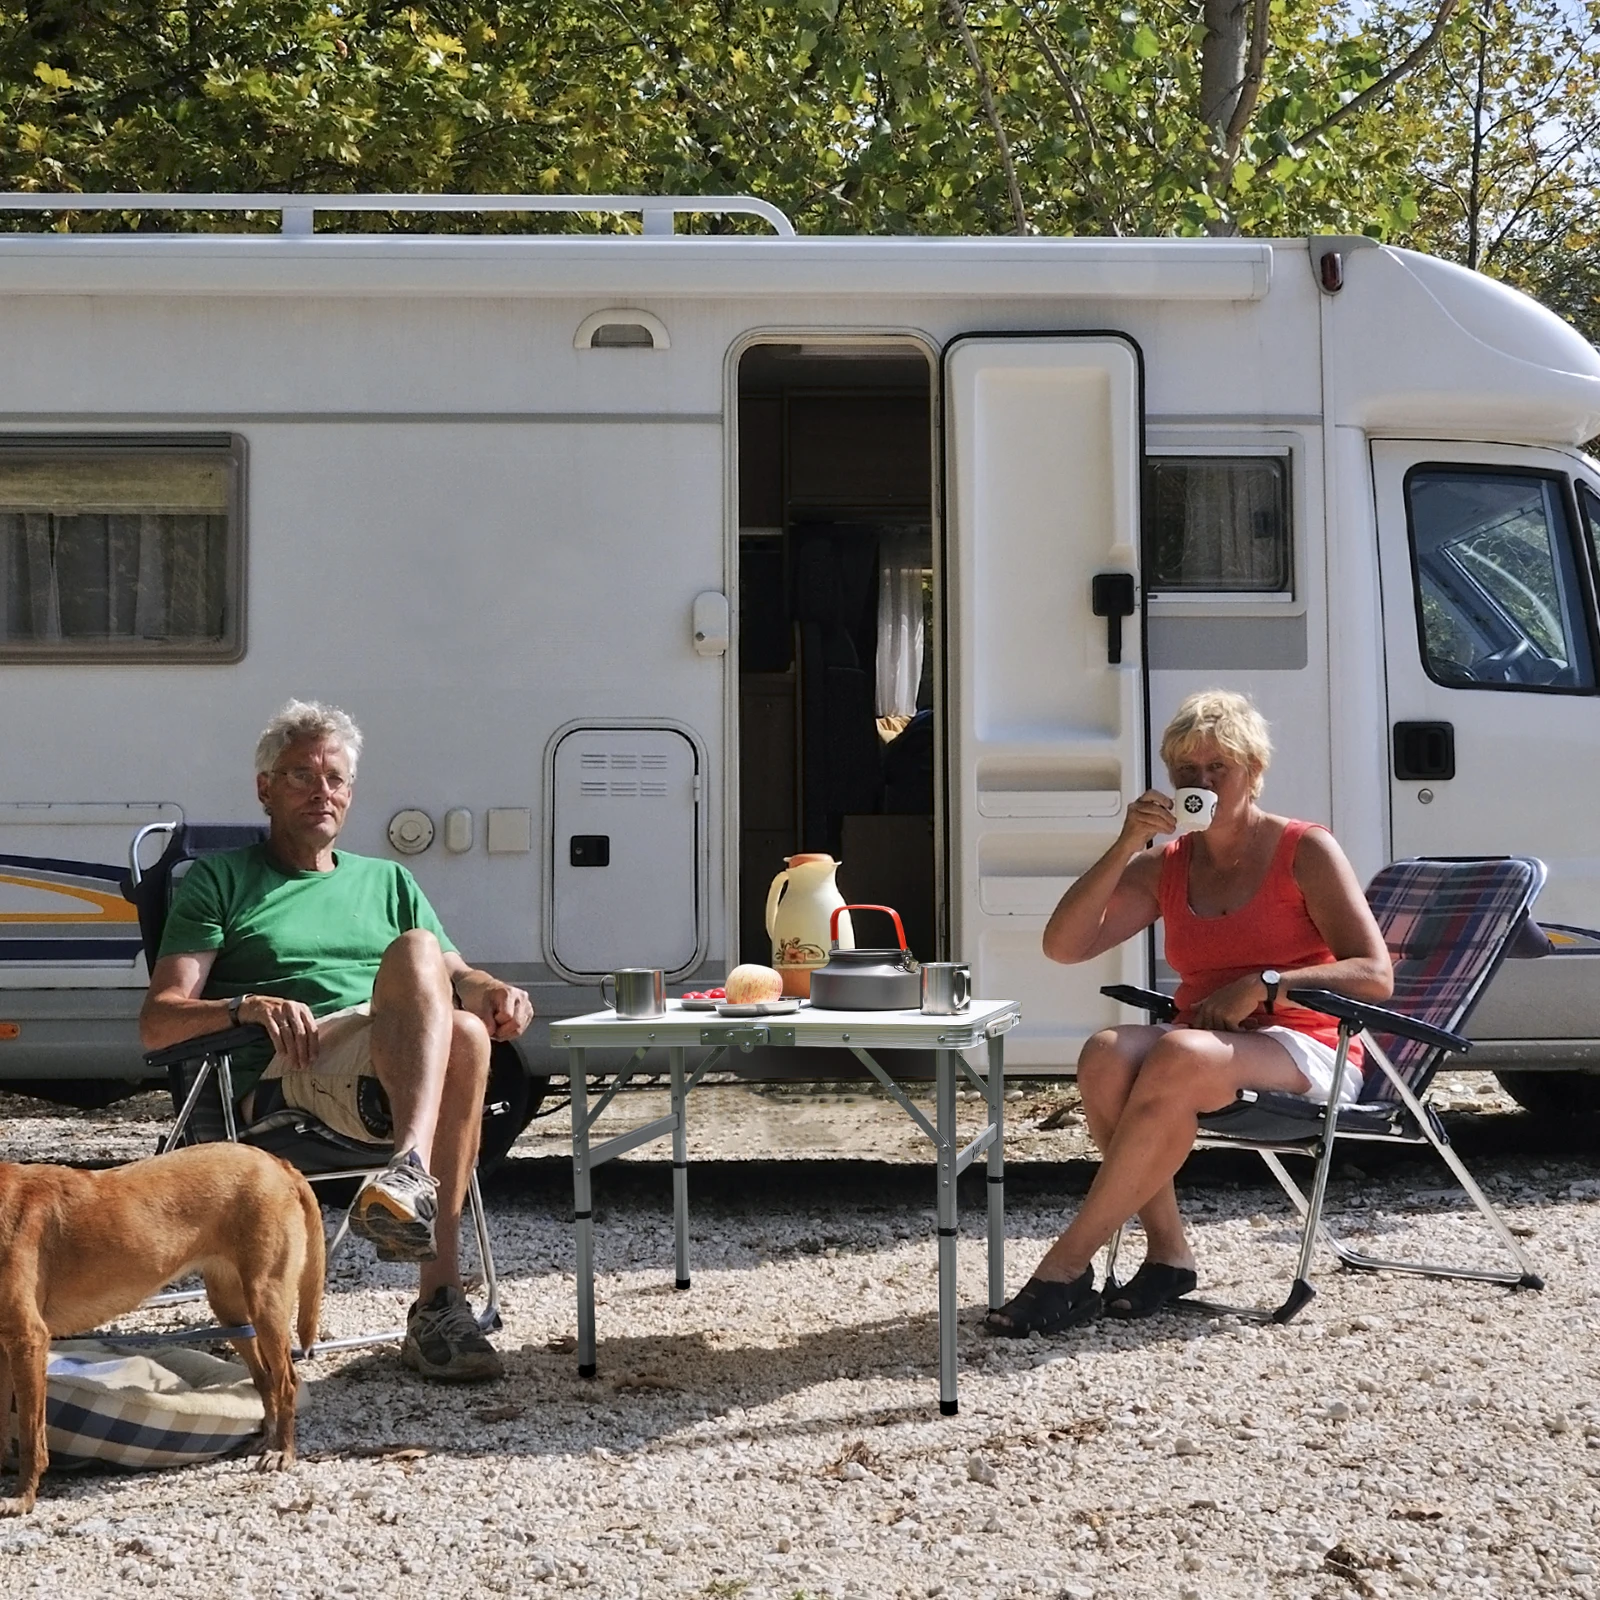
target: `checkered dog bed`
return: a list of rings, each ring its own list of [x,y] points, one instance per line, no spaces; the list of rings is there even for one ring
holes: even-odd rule
[[[92,1341],[62,1341],[52,1346],[47,1369],[46,1426],[52,1469],[107,1464],[126,1469],[149,1469],[204,1461],[238,1448],[261,1432],[264,1416],[261,1399],[244,1366],[189,1348],[166,1345],[134,1354]],[[14,1425],[8,1445],[14,1450]]]

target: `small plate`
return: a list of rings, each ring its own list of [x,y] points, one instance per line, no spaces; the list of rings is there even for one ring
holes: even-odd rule
[[[722,1002],[709,999],[680,999],[675,1002],[684,1011],[715,1011]]]
[[[720,1015],[735,1017],[785,1015],[798,1011],[799,1001],[795,998],[784,998],[777,1000],[744,1004],[736,1004],[728,1002],[714,1002]]]

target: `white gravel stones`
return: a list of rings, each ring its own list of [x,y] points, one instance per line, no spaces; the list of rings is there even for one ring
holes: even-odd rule
[[[1571,1195],[1593,1172],[1578,1162],[1510,1159],[1472,1163],[1518,1227],[1533,1227],[1543,1294],[1335,1271],[1319,1256],[1317,1300],[1287,1328],[1173,1314],[1013,1343],[980,1332],[986,1284],[980,1207],[966,1206],[959,1244],[961,1414],[936,1414],[932,1174],[822,1165],[757,1193],[692,1172],[694,1290],[673,1292],[668,1168],[635,1162],[598,1173],[599,1377],[576,1377],[569,1184],[551,1163],[527,1162],[520,1191],[492,1185],[489,1200],[504,1283],[506,1380],[479,1389],[437,1389],[401,1369],[390,1351],[357,1352],[307,1365],[299,1465],[267,1479],[237,1459],[179,1473],[53,1476],[32,1519],[0,1524],[0,1594],[418,1600],[459,1593],[604,1600],[926,1600],[1258,1600],[1420,1595],[1600,1597],[1600,1370],[1591,1329],[1600,1265],[1600,1196]],[[1206,1291],[1241,1302],[1282,1290],[1293,1256],[1277,1197],[1255,1188],[1185,1193]],[[1335,1184],[1331,1207],[1384,1253],[1472,1254],[1478,1237],[1422,1165]],[[409,1273],[356,1254],[333,1274],[330,1332],[395,1318],[411,1295]],[[1012,1169],[1007,1286],[1020,1285],[1071,1204]],[[759,1103],[749,1122],[702,1124],[692,1151],[772,1149],[776,1113]],[[9,1151],[35,1134],[0,1111],[0,1141]],[[1070,1152],[1069,1129],[1027,1136]]]

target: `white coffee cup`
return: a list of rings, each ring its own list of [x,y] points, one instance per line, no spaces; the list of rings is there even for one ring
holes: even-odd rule
[[[1174,799],[1176,830],[1179,835],[1208,829],[1213,820],[1219,798],[1214,791],[1196,787],[1186,787],[1177,789]]]

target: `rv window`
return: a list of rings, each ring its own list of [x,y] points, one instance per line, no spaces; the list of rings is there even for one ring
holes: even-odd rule
[[[1156,592],[1284,593],[1291,589],[1288,464],[1282,457],[1155,456],[1149,462],[1149,520],[1151,548],[1147,555],[1149,587]]]
[[[1558,479],[1529,473],[1430,466],[1413,469],[1406,483],[1424,665],[1433,679],[1447,686],[1587,690],[1595,683],[1577,574],[1577,557]]]
[[[241,654],[238,462],[231,441],[212,436],[191,446],[126,440],[0,439],[0,658],[106,660],[166,658],[232,660]]]

